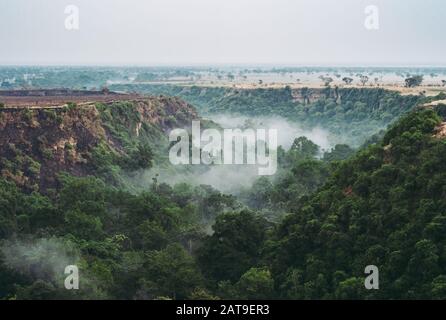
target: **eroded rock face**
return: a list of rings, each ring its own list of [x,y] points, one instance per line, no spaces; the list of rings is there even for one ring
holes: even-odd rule
[[[436,129],[435,137],[442,139],[446,138],[446,122],[442,122]]]
[[[16,182],[20,186],[30,191],[35,190],[43,191],[58,186],[57,173],[66,172],[78,176],[94,174],[93,152],[98,145],[105,145],[108,150],[119,155],[124,155],[128,151],[113,126],[119,124],[128,130],[129,140],[144,138],[146,142],[151,140],[150,133],[143,129],[149,127],[167,136],[167,132],[174,128],[190,125],[191,120],[198,117],[195,109],[183,101],[175,98],[151,97],[130,101],[122,102],[120,108],[126,110],[126,114],[121,114],[120,110],[112,111],[116,106],[114,102],[104,103],[99,105],[94,103],[76,106],[52,109],[39,108],[27,109],[10,109],[0,110],[0,167],[1,175]],[[108,111],[110,117],[103,116]]]

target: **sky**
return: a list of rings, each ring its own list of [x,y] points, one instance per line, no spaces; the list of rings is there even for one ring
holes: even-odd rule
[[[363,65],[390,66],[446,66],[446,43],[445,39],[446,21],[446,1],[442,0],[0,0],[0,65],[239,65],[290,65],[344,66]],[[69,28],[75,26],[72,11],[65,13],[65,8],[74,4],[79,10],[78,15],[79,29],[67,29],[66,24],[68,18]],[[370,23],[370,12],[364,12],[371,5],[379,11],[373,11],[373,18],[377,12],[379,27],[373,19],[373,28],[365,24],[366,20]]]

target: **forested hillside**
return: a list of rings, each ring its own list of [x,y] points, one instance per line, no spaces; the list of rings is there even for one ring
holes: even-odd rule
[[[331,135],[337,137],[333,140],[342,140],[353,146],[359,146],[370,137],[386,127],[427,98],[411,95],[404,96],[397,92],[374,88],[346,88],[328,87],[321,89],[307,88],[293,89],[289,87],[275,88],[244,89],[225,87],[178,86],[172,85],[141,85],[115,85],[111,87],[115,90],[143,92],[153,94],[162,94],[172,96],[177,96],[194,105],[203,115],[216,114],[242,115],[254,117],[278,115],[297,123],[305,128],[321,127],[329,131]]]
[[[57,174],[64,171],[76,176],[95,175],[115,184],[123,183],[120,176],[122,172],[150,168],[154,163],[158,165],[166,161],[168,153],[168,132],[176,127],[190,126],[191,121],[199,117],[192,106],[176,98],[149,97],[135,101],[121,101],[106,103],[93,103],[78,105],[71,103],[63,107],[53,108],[10,108],[0,109],[0,170],[2,176],[14,181],[17,185],[29,191],[41,191],[58,186]]]
[[[200,251],[199,258],[203,272],[211,279],[212,286],[222,297],[257,298],[261,297],[295,299],[400,299],[404,298],[415,299],[427,298],[442,299],[446,298],[445,239],[446,182],[445,169],[446,144],[444,138],[435,136],[441,119],[434,110],[419,110],[406,116],[389,130],[382,141],[363,150],[350,159],[335,163],[326,183],[315,193],[302,199],[289,209],[293,212],[272,228],[246,213],[219,217],[214,227],[215,233],[204,240],[204,244]],[[364,290],[364,268],[368,265],[377,265],[380,271],[380,290]],[[245,224],[240,223],[238,219],[250,221]]]
[[[357,152],[342,144],[317,159],[318,146],[303,137],[297,138],[290,150],[279,149],[279,175],[274,179],[260,179],[238,199],[207,186],[192,186],[187,184],[167,185],[154,178],[142,192],[135,193],[119,180],[121,172],[143,167],[148,168],[161,157],[163,129],[189,121],[191,112],[185,104],[169,100],[169,105],[175,105],[169,115],[143,105],[114,104],[94,106],[95,113],[87,117],[97,125],[87,125],[76,108],[50,113],[33,111],[32,115],[21,115],[19,128],[31,130],[45,129],[49,147],[55,132],[79,136],[75,131],[67,130],[69,114],[76,116],[82,132],[92,132],[93,128],[103,128],[97,139],[86,139],[89,155],[83,171],[69,165],[53,175],[57,183],[29,188],[16,177],[32,177],[26,163],[40,162],[40,169],[53,166],[43,151],[31,152],[18,143],[15,148],[2,142],[1,151],[3,173],[0,182],[0,297],[4,299],[106,298],[129,299],[212,299],[283,298],[287,299],[334,298],[446,298],[446,217],[446,177],[445,173],[446,144],[440,128],[446,110],[440,105],[434,109],[418,108],[397,121],[381,138],[375,138]],[[81,271],[81,290],[65,291],[63,284],[65,265],[78,265]],[[380,290],[364,290],[364,267],[371,264],[380,268]],[[8,126],[7,112],[2,127],[11,139],[20,136],[17,128]],[[401,105],[401,109],[409,110],[410,106]],[[74,150],[80,152],[79,143]]]

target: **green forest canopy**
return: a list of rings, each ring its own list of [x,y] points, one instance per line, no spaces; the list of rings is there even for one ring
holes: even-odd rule
[[[245,195],[252,205],[248,208],[234,198],[206,186],[194,187],[184,184],[172,187],[155,181],[150,190],[136,195],[105,183],[98,177],[77,178],[64,174],[58,176],[62,187],[49,194],[21,192],[12,182],[0,179],[0,263],[0,297],[5,299],[102,298],[131,299],[135,298],[206,299],[226,298],[345,299],[392,298],[446,298],[446,199],[446,140],[434,137],[434,130],[440,122],[443,110],[417,109],[396,122],[379,142],[370,145],[354,154],[344,146],[320,160],[314,159],[315,145],[303,138],[296,142],[307,147],[283,151],[280,160],[284,165],[284,178],[277,181],[259,180],[254,187],[268,195],[260,206],[255,200],[256,191]],[[82,271],[82,290],[68,291],[63,288],[63,271],[43,262],[50,261],[54,250],[68,261],[79,265]],[[380,267],[380,290],[366,291],[363,285],[364,267],[371,263]],[[258,207],[280,208],[288,213],[282,220],[274,222],[257,212]],[[212,234],[208,231],[209,221],[214,221]]]

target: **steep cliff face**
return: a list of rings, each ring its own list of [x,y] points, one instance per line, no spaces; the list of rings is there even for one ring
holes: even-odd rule
[[[58,186],[57,173],[66,172],[78,176],[94,174],[106,165],[117,165],[124,167],[140,148],[142,144],[153,150],[155,160],[162,144],[167,146],[167,134],[171,129],[190,125],[191,120],[198,117],[192,106],[176,98],[153,97],[135,100],[105,103],[92,103],[80,105],[70,105],[62,108],[10,109],[0,111],[0,167],[1,175],[12,180],[25,189],[30,190],[45,190]],[[132,164],[133,170],[139,164]]]

